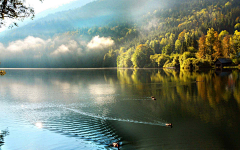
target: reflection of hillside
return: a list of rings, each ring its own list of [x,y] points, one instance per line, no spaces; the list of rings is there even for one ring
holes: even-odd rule
[[[153,95],[162,101],[165,100],[173,105],[176,105],[180,102],[181,107],[183,111],[188,112],[194,116],[199,117],[203,120],[207,122],[220,123],[222,119],[229,120],[228,125],[233,123],[236,116],[235,112],[239,111],[239,107],[234,107],[233,106],[234,110],[230,107],[238,103],[240,107],[240,98],[239,94],[240,88],[239,72],[237,70],[232,72],[229,76],[219,76],[212,70],[205,72],[194,72],[182,71],[178,72],[174,70],[170,69],[153,71],[150,73],[146,70],[125,70],[121,69],[123,70],[118,70],[118,78],[121,84],[126,84],[122,86],[123,90],[128,90],[133,88],[138,90],[133,90],[136,94],[144,96],[145,95]],[[160,105],[162,110],[166,109],[164,105]],[[124,86],[127,84],[136,84],[133,86]]]

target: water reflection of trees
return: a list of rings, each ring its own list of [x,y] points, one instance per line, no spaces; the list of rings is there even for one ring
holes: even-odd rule
[[[139,69],[135,70],[123,69],[119,69],[117,72],[118,77],[118,81],[121,85],[122,89],[127,91],[131,89],[136,94],[144,96],[148,95],[149,96],[153,95],[161,99],[161,101],[167,101],[168,103],[180,105],[181,109],[186,113],[184,114],[190,114],[196,117],[200,117],[203,121],[207,122],[216,123],[221,123],[222,120],[228,120],[228,125],[232,125],[237,118],[237,113],[239,112],[240,102],[240,97],[239,95],[240,87],[239,70],[235,70],[231,71],[230,75],[223,76],[216,74],[214,70],[211,70],[203,72],[199,72],[177,71],[169,69],[163,70],[147,70]],[[161,109],[165,109],[166,105],[161,105]]]

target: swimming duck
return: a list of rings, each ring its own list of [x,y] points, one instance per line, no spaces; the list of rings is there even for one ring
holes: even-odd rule
[[[157,99],[153,96],[151,96],[152,100],[156,100]]]
[[[119,148],[120,146],[121,145],[117,142],[113,142],[113,143],[108,145]]]
[[[172,123],[167,123],[166,126],[168,126],[172,128]]]

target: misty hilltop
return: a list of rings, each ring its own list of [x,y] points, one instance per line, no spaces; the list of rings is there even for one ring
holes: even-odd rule
[[[85,1],[87,4],[78,8],[74,8],[71,4],[75,4],[81,0],[74,1],[69,4],[68,5],[69,10],[61,8],[59,9],[64,11],[54,13],[54,10],[49,10],[41,13],[39,16],[47,16],[36,20],[31,21],[27,24],[21,27],[10,30],[0,34],[0,40],[3,42],[9,42],[13,40],[22,39],[28,36],[35,36],[43,38],[47,38],[51,37],[56,34],[62,33],[80,28],[87,27],[100,26],[104,26],[114,22],[123,22],[133,20],[137,20],[144,14],[155,9],[159,8],[163,8],[167,6],[168,2],[161,0],[152,0],[148,1],[144,0],[100,0],[90,2],[90,0]],[[52,14],[46,15],[47,12]],[[84,2],[80,1],[84,4]]]
[[[63,11],[50,14],[45,17],[32,21],[25,25],[0,34],[1,43],[0,48],[2,67],[62,67],[60,68],[82,67],[162,67],[166,64],[173,65],[172,62],[179,62],[179,58],[188,51],[186,58],[197,59],[201,59],[196,57],[199,52],[199,42],[202,35],[210,34],[210,28],[213,35],[218,32],[221,37],[219,43],[227,41],[222,41],[225,37],[234,38],[232,45],[231,58],[238,60],[238,53],[240,49],[240,37],[238,46],[238,29],[240,29],[240,3],[236,0],[173,0],[166,1],[160,0],[150,0],[146,1],[142,0],[96,0],[78,8],[73,8],[69,10],[63,9]],[[212,46],[212,52],[200,57],[204,63],[222,56],[226,54],[222,52],[216,56]],[[230,53],[225,55],[230,58]]]

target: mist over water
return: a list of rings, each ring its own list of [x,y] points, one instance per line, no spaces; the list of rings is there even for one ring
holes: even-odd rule
[[[45,149],[113,149],[108,145],[114,142],[118,142],[122,145],[120,149],[196,149],[214,148],[219,149],[237,149],[240,147],[239,142],[239,108],[240,104],[239,93],[240,88],[239,71],[235,70],[223,72],[216,72],[212,70],[205,72],[192,72],[168,70],[144,69],[133,70],[131,69],[7,69],[5,75],[1,76],[0,95],[0,104],[1,108],[0,113],[0,130],[8,129],[9,133],[4,139],[4,145],[0,147],[3,149],[23,149],[27,148],[36,149],[36,148]],[[164,126],[167,123],[173,123],[173,128]],[[152,100],[150,96],[156,96],[156,101]]]

